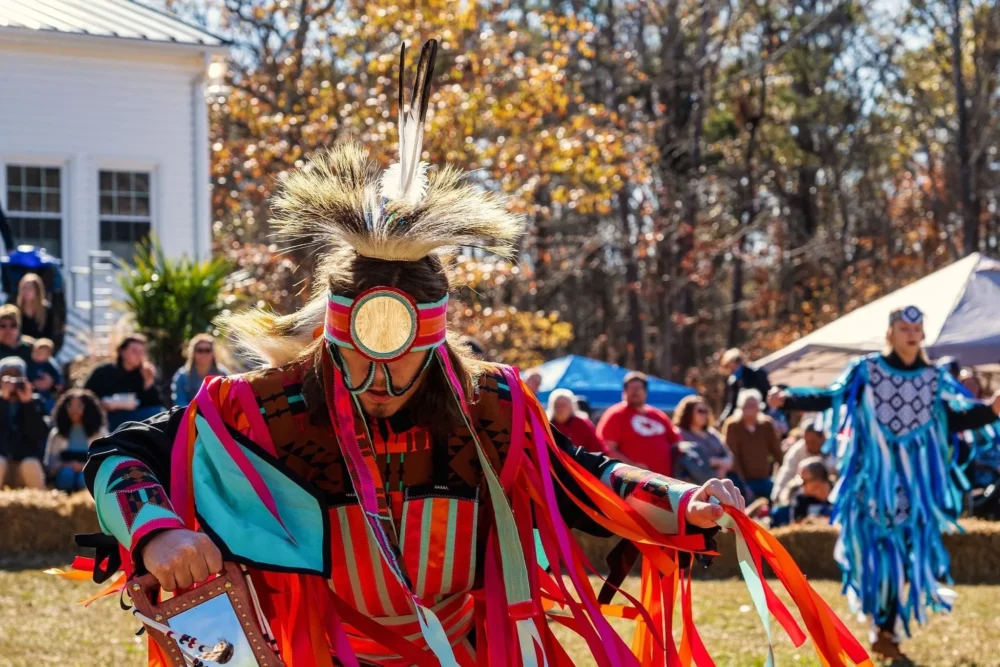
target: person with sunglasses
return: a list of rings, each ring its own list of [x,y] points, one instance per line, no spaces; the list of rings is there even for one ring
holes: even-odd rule
[[[190,340],[186,354],[187,362],[175,374],[172,380],[171,389],[172,400],[175,407],[185,407],[191,402],[205,380],[212,377],[229,375],[228,369],[218,364],[215,356],[214,339],[210,334],[198,334]]]
[[[726,478],[734,466],[732,454],[719,432],[713,427],[711,410],[703,397],[699,395],[691,395],[683,398],[675,409],[674,422],[679,429],[683,445],[688,442],[693,455],[702,462],[705,469],[703,474],[713,477]]]
[[[19,358],[26,363],[30,363],[32,354],[32,346],[21,337],[21,314],[18,308],[12,304],[6,304],[0,307],[0,359],[13,356]]]

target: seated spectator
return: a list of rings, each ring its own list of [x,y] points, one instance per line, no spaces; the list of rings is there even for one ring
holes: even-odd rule
[[[19,280],[16,304],[21,313],[21,335],[38,339],[43,338],[51,340],[55,338],[54,323],[55,319],[51,315],[50,311],[51,307],[46,298],[46,292],[44,283],[40,276],[33,273],[27,273]]]
[[[23,487],[43,489],[46,483],[42,465],[47,428],[41,403],[35,396],[26,376],[26,363],[18,357],[8,357],[0,360],[0,427],[0,486],[9,471],[17,474]]]
[[[790,504],[790,494],[794,487],[796,477],[800,463],[806,459],[821,456],[823,446],[826,441],[826,436],[821,416],[816,415],[804,418],[798,427],[802,435],[786,452],[781,465],[775,477],[771,497],[772,502],[779,506],[784,506]],[[834,455],[829,455],[825,460],[830,469],[835,469],[836,463]]]
[[[85,488],[83,470],[90,444],[98,438],[107,435],[106,415],[97,397],[89,390],[71,389],[61,396],[54,412],[55,425],[50,432],[45,452],[45,467],[52,484],[58,491],[73,492]]]
[[[574,398],[575,409],[578,415],[585,417],[593,423],[591,406],[588,400],[583,396],[577,394]]]
[[[542,381],[542,375],[537,371],[528,371],[523,376],[524,382],[536,397],[539,392]]]
[[[140,334],[131,334],[123,339],[116,351],[116,360],[99,365],[92,371],[85,384],[85,388],[93,392],[101,401],[108,414],[108,429],[112,432],[127,421],[142,421],[164,411],[164,403],[156,387],[156,370],[146,357],[147,338]]]
[[[34,341],[32,347],[32,356],[27,365],[27,377],[34,387],[45,409],[46,414],[51,413],[57,396],[62,389],[63,382],[61,374],[52,360],[54,345],[51,340],[44,338]]]
[[[171,389],[173,404],[177,407],[186,407],[194,398],[206,378],[211,377],[229,375],[228,370],[218,365],[216,360],[214,344],[214,338],[208,334],[199,334],[191,339],[186,354],[187,360],[186,364],[177,370],[172,380]]]
[[[32,347],[22,339],[20,331],[21,327],[21,317],[19,309],[13,304],[0,305],[0,359],[12,356],[18,357],[27,364],[31,357]]]
[[[827,523],[832,511],[832,503],[828,500],[833,490],[828,468],[821,457],[813,457],[803,461],[799,468],[799,491],[795,494],[791,507],[790,519],[792,523],[817,520],[822,523]]]
[[[608,449],[600,439],[593,424],[587,416],[577,412],[575,408],[575,397],[571,391],[564,389],[558,389],[551,392],[548,402],[548,416],[552,426],[569,438],[573,444],[591,452],[600,453],[607,453]]]
[[[736,413],[724,424],[723,431],[724,440],[732,453],[734,470],[744,481],[748,489],[758,498],[769,499],[773,486],[772,477],[775,465],[780,465],[783,459],[779,435],[770,418],[759,413],[763,395],[755,389],[744,389],[739,393]]]
[[[710,408],[704,398],[697,395],[684,397],[674,411],[674,422],[680,431],[681,441],[693,444],[693,452],[708,466],[708,470],[711,474],[695,483],[701,484],[712,478],[725,478],[732,468],[733,462],[732,455],[719,433],[712,426],[712,416]]]

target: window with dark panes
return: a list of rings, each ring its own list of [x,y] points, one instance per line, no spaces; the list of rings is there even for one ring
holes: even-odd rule
[[[150,197],[150,186],[151,176],[149,172],[115,171],[101,170],[99,174],[99,198],[100,244],[102,250],[107,250],[126,260],[131,260],[139,244],[149,236],[152,223]]]
[[[61,168],[10,164],[6,168],[6,186],[8,222],[17,245],[31,245],[45,249],[54,257],[62,257],[62,211]]]

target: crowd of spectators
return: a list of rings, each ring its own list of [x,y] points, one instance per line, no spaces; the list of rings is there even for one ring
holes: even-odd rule
[[[41,280],[29,273],[20,281],[16,302],[0,305],[0,486],[46,487],[71,492],[84,488],[83,469],[90,443],[128,421],[142,420],[169,409],[170,405],[187,406],[206,377],[228,374],[215,360],[215,342],[211,335],[196,335],[188,344],[187,363],[176,372],[168,389],[160,383],[157,369],[148,358],[146,338],[139,334],[128,335],[119,342],[112,359],[93,368],[80,387],[70,387],[54,358],[62,332],[52,330]]]
[[[549,393],[547,410],[550,423],[579,447],[699,485],[712,478],[730,478],[748,500],[751,515],[768,516],[772,526],[829,517],[835,467],[834,457],[823,449],[831,434],[821,415],[808,415],[789,433],[784,415],[766,409],[764,394],[770,386],[766,372],[747,366],[738,350],[728,350],[723,356],[723,367],[728,374],[723,405],[725,417],[717,426],[709,402],[701,395],[686,396],[675,409],[673,419],[647,403],[647,377],[639,372],[624,377],[621,402],[604,410],[595,426],[585,399],[561,388]],[[92,368],[81,386],[72,388],[54,358],[62,332],[50,330],[42,282],[28,273],[21,281],[17,303],[0,306],[0,483],[73,492],[84,488],[83,468],[90,443],[128,421],[144,420],[171,407],[189,405],[206,378],[229,373],[216,359],[215,338],[207,334],[196,335],[186,344],[186,361],[165,386],[147,355],[148,340],[140,334],[126,335],[116,347],[113,358]],[[974,397],[985,391],[977,376],[964,370],[959,379]],[[537,394],[543,381],[540,374],[529,371],[525,376],[526,385]]]

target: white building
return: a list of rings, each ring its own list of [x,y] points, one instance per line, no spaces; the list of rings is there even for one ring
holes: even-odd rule
[[[87,265],[90,250],[105,249],[127,258],[138,241],[154,230],[169,255],[203,257],[210,253],[211,226],[207,110],[204,90],[211,63],[225,57],[226,42],[173,16],[128,0],[0,0],[0,203],[7,214],[16,242],[45,247],[68,267]]]

